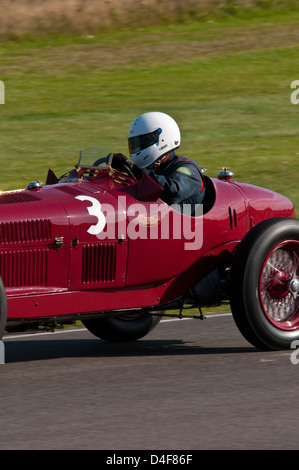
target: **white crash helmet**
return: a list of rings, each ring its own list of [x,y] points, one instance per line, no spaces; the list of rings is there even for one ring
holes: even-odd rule
[[[137,117],[132,123],[129,130],[128,143],[131,160],[141,169],[149,167],[161,157],[180,146],[180,131],[176,122],[169,116],[161,112],[148,112]]]

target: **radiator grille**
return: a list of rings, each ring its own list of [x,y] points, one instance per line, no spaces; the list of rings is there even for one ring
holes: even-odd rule
[[[35,249],[33,250],[4,251],[0,253],[0,273],[5,286],[9,287],[34,286],[47,284],[47,249]]]
[[[40,241],[51,240],[51,224],[49,219],[37,219],[35,220],[28,220],[20,221],[4,222],[0,223],[0,243],[36,242]]]
[[[116,263],[116,244],[106,244],[91,245],[86,245],[83,247],[82,262],[82,283],[109,282],[115,281]]]

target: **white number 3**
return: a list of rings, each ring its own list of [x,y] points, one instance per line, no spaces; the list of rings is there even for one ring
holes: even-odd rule
[[[92,206],[87,207],[89,214],[95,216],[98,220],[97,224],[93,225],[91,225],[87,232],[93,235],[96,235],[103,231],[104,228],[106,224],[106,220],[104,215],[101,209],[101,205],[99,201],[96,199],[92,197],[86,196],[77,196],[76,199],[83,201],[90,201],[92,204]]]

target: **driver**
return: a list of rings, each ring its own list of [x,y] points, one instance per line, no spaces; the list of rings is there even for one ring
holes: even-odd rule
[[[159,112],[148,112],[137,117],[132,123],[129,130],[128,142],[131,161],[124,154],[115,154],[113,158],[113,168],[120,170],[128,166],[139,180],[145,172],[163,188],[163,192],[160,198],[169,205],[177,204],[180,211],[183,211],[183,205],[189,204],[191,209],[190,215],[194,215],[195,204],[201,204],[205,193],[204,182],[202,174],[202,168],[194,161],[184,156],[177,155],[175,151],[180,145],[180,131],[176,122],[169,115]]]

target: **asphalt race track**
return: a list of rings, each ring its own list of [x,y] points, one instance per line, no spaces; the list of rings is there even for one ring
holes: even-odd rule
[[[281,352],[261,352],[250,346],[239,333],[230,314],[211,316],[204,320],[165,320],[146,338],[135,343],[111,344],[98,340],[86,330],[5,337],[5,364],[0,364],[1,390],[1,431],[0,449],[71,449],[133,450],[268,449],[296,449],[298,445],[298,382],[299,366],[291,362],[292,350]]]

